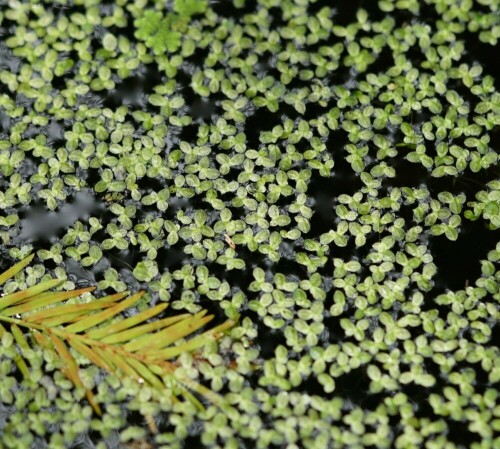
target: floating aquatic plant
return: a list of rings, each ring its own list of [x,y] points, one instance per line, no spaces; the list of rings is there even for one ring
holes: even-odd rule
[[[7,321],[0,351],[0,444],[10,449],[32,447],[107,446],[139,440],[176,449],[186,445],[234,447],[409,447],[489,449],[498,446],[498,392],[500,357],[495,341],[498,333],[498,134],[499,116],[498,71],[490,54],[500,35],[497,0],[389,0],[333,3],[311,0],[274,0],[209,2],[202,0],[30,1],[7,0],[0,10],[0,252],[8,259],[20,260],[36,250],[40,263],[28,266],[2,287],[6,296],[50,278],[64,279],[65,291],[82,281],[124,296],[93,316],[127,301],[126,289],[149,291],[120,319],[126,320],[164,302],[181,314],[196,315],[206,309],[240,320],[221,339],[171,360],[179,379],[192,379],[224,397],[222,408],[208,404],[204,411],[135,380],[106,375],[59,334],[78,366],[78,375],[104,413],[98,420],[79,389],[57,369],[61,358],[54,348],[40,352],[31,337],[39,332]],[[88,292],[46,309],[101,303]],[[25,357],[13,335],[17,325],[34,351]],[[82,190],[93,206],[73,216],[66,211],[79,206]],[[15,361],[24,360],[32,377],[22,380]],[[29,311],[4,319],[29,321]],[[153,419],[144,424],[135,412]],[[29,363],[44,364],[43,372]]]

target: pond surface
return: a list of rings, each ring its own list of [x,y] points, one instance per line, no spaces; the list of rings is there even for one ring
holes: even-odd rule
[[[28,426],[21,441],[41,447],[57,447],[58,434],[68,447],[86,448],[144,443],[154,447],[305,447],[497,447],[494,431],[498,426],[499,336],[500,138],[500,67],[492,56],[497,45],[500,14],[495,1],[461,2],[460,6],[438,1],[352,1],[333,5],[326,1],[134,1],[0,2],[0,250],[2,268],[35,251],[39,273],[68,277],[66,288],[98,285],[100,294],[145,289],[145,309],[167,300],[171,305],[160,318],[207,309],[214,317],[212,326],[233,318],[237,324],[214,345],[177,362],[199,382],[222,396],[225,405],[202,412],[180,407],[159,412],[158,398],[110,393],[103,423],[119,410],[124,421],[112,429],[87,419],[76,437],[57,422],[44,437]],[[0,433],[4,428],[6,448],[16,447],[15,420],[24,420],[23,410],[0,402]],[[58,407],[54,398],[36,413]],[[154,414],[157,429],[147,424]]]

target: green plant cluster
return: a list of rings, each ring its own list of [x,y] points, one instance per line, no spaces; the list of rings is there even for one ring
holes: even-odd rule
[[[152,50],[155,55],[159,55],[168,52],[174,52],[180,48],[182,33],[186,32],[189,25],[189,20],[192,15],[200,14],[204,13],[207,7],[207,0],[175,0],[173,9],[178,15],[170,12],[164,17],[161,12],[147,9],[142,16],[135,20],[134,24],[136,28],[135,37],[145,42],[146,46]],[[103,41],[104,48],[114,50],[117,45],[117,40],[115,36],[111,34],[106,34],[106,42]]]
[[[181,355],[179,372],[223,396],[224,404],[207,404],[204,411],[154,395],[146,385],[119,385],[112,376],[104,377],[95,395],[105,414],[94,418],[80,391],[73,391],[47,355],[34,353],[35,379],[18,382],[15,376],[16,343],[5,336],[0,344],[0,430],[5,448],[24,448],[35,443],[52,448],[69,447],[80,438],[84,447],[105,447],[142,439],[163,448],[182,448],[196,441],[202,447],[362,448],[494,448],[499,445],[500,411],[497,387],[500,380],[500,356],[497,343],[500,293],[499,193],[498,128],[500,124],[500,93],[490,68],[471,51],[492,51],[500,36],[500,7],[495,0],[381,0],[368,7],[351,9],[310,0],[235,0],[223,6],[204,1],[8,0],[0,13],[0,250],[4,256],[19,260],[35,250],[40,262],[5,285],[5,294],[33,285],[49,272],[66,281],[61,288],[72,289],[79,282],[69,268],[76,266],[109,292],[121,292],[139,285],[148,291],[144,304],[170,301],[173,309],[195,313],[209,305],[230,319],[241,318],[226,336],[197,355]],[[89,192],[99,208],[43,242],[23,240],[27,209],[38,204],[55,215],[80,192]],[[489,248],[470,264],[472,276],[453,288],[443,283],[440,247],[453,248],[470,235],[489,236]],[[155,417],[159,431],[126,420],[136,414]],[[92,367],[82,368],[87,386],[104,375]],[[104,440],[89,442],[96,431]],[[167,263],[181,253],[181,263]]]

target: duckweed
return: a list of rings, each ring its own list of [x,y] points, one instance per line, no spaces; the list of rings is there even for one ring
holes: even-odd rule
[[[215,3],[203,0],[145,1],[62,0],[55,2],[0,0],[0,251],[5,264],[35,251],[39,262],[4,285],[4,294],[33,285],[49,275],[65,280],[62,289],[93,284],[111,293],[144,288],[150,293],[138,309],[166,300],[172,309],[193,313],[205,308],[218,319],[238,319],[238,324],[198,353],[179,357],[178,372],[212,390],[213,403],[176,402],[132,381],[121,382],[81,360],[84,386],[92,389],[104,415],[95,417],[82,392],[73,388],[48,350],[30,353],[32,377],[21,381],[14,362],[20,349],[10,333],[2,333],[0,348],[0,446],[8,448],[47,447],[196,447],[239,448],[409,447],[486,449],[498,447],[500,358],[498,350],[500,219],[498,127],[500,123],[498,68],[491,55],[500,35],[499,5],[493,0],[340,2],[333,6],[321,0],[237,0]]]

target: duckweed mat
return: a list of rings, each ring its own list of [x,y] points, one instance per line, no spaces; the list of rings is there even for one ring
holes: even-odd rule
[[[75,389],[49,350],[38,348],[23,356],[32,363],[32,378],[23,378],[15,363],[23,352],[6,332],[0,344],[0,448],[159,448],[290,449],[365,448],[487,449],[500,447],[499,263],[500,259],[500,81],[499,72],[500,4],[495,0],[210,0],[0,0],[0,272],[34,252],[34,264],[3,286],[3,294],[32,286],[52,275],[65,281],[60,290],[96,286],[104,294],[145,289],[138,311],[168,301],[163,317],[208,309],[216,326],[229,318],[237,324],[197,352],[181,354],[175,369],[218,395],[220,400],[177,401],[169,390],[160,391],[143,384],[105,374],[84,357],[77,357],[82,379],[103,411],[98,417],[80,389]],[[88,302],[102,294],[93,292],[76,301]]]

